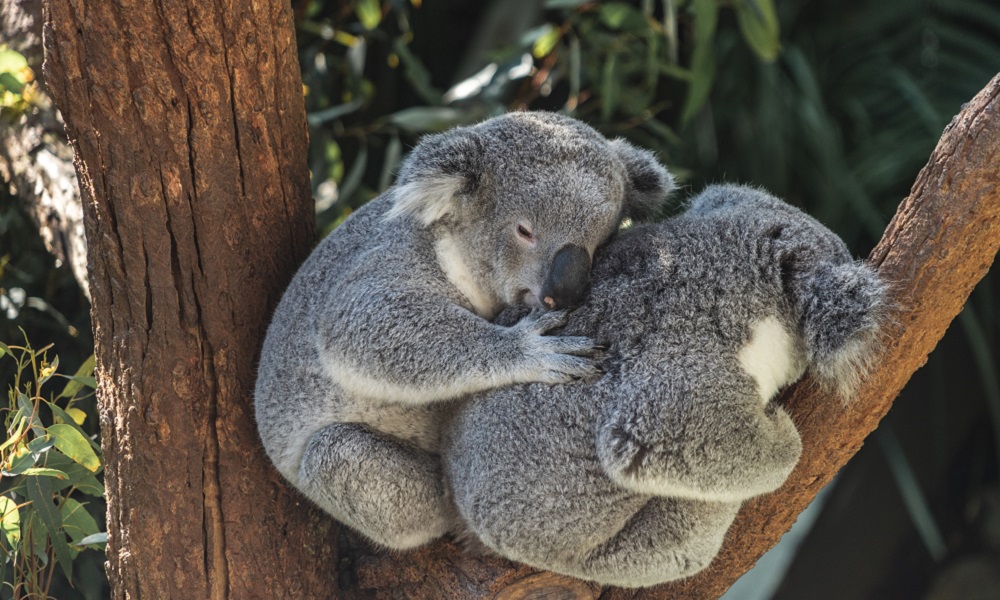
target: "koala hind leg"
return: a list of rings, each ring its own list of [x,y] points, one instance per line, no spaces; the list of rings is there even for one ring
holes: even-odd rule
[[[453,512],[446,500],[438,457],[419,448],[380,434],[362,425],[337,423],[327,426],[315,433],[309,440],[300,466],[299,485],[309,498],[336,518],[380,545],[399,550],[414,548],[427,543],[447,532],[453,522]]]
[[[653,498],[612,538],[595,548],[572,570],[580,576],[606,584],[630,587],[644,587],[692,575],[707,567],[719,550],[725,535],[739,508],[739,503],[706,502],[673,498]]]

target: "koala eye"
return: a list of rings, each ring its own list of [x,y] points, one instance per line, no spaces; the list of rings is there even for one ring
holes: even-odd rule
[[[517,223],[517,232],[519,236],[525,241],[530,243],[534,243],[535,239],[533,232],[528,224],[522,223]]]

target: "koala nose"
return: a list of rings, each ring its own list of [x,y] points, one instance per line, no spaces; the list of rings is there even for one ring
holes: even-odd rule
[[[546,279],[541,290],[542,302],[550,309],[572,308],[581,304],[588,290],[589,276],[591,265],[590,256],[584,248],[574,245],[567,245],[560,249],[554,256]]]

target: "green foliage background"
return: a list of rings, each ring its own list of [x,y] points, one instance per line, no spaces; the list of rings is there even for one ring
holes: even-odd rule
[[[686,186],[682,197],[716,181],[735,181],[762,186],[809,211],[841,234],[859,257],[875,244],[951,117],[1000,69],[1000,8],[994,0],[783,0],[638,0],[615,2],[568,0],[294,0],[311,143],[309,158],[321,234],[330,231],[356,208],[390,186],[401,161],[420,135],[515,109],[557,110],[582,118],[609,136],[621,136],[655,151]],[[944,597],[954,582],[972,581],[976,590],[999,590],[1000,560],[1000,389],[997,352],[1000,335],[995,273],[979,287],[954,328],[902,396],[874,439],[844,471],[821,515],[774,594],[776,598]],[[53,343],[65,373],[75,373],[92,351],[85,303],[64,268],[55,268],[12,198],[0,201],[0,307],[7,317],[0,327],[0,342],[23,343],[19,326],[37,346]],[[97,598],[106,593],[96,552],[86,551],[74,561],[74,588],[55,570],[55,598]],[[5,106],[31,110],[13,90],[29,79],[15,57],[4,55],[18,81],[5,78]],[[81,404],[88,414],[83,433],[94,434],[95,408]],[[0,373],[14,380],[9,356]],[[970,562],[988,567],[962,571]]]

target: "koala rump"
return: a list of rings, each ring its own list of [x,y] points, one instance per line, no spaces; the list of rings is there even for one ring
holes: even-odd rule
[[[841,239],[804,213],[763,192],[739,186],[715,186],[696,197],[683,215],[659,224],[634,226],[603,249],[595,260],[590,295],[562,329],[562,335],[587,336],[609,347],[602,377],[553,386],[535,383],[480,393],[455,411],[446,425],[443,458],[446,478],[467,534],[503,556],[537,567],[606,584],[633,587],[648,586],[692,575],[711,563],[743,500],[779,488],[802,453],[800,437],[787,413],[773,401],[778,391],[810,369],[817,380],[849,397],[874,349],[885,298],[884,286],[868,266],[853,261]]]

